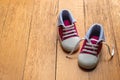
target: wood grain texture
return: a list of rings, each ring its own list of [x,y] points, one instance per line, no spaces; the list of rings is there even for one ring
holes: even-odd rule
[[[56,80],[88,80],[88,74],[89,73],[85,72],[79,68],[77,60],[78,59],[77,56],[79,52],[79,51],[74,54],[74,56],[76,55],[75,59],[70,59],[66,58],[67,53],[62,50],[60,43],[58,43],[57,50],[57,67]],[[68,0],[59,0],[59,11],[61,11],[61,9],[66,9],[70,10],[74,17],[77,21],[76,26],[78,30],[78,32],[81,38],[82,37],[83,37],[85,32],[84,25],[84,16],[83,12],[84,14],[83,1],[81,0],[75,0],[77,1],[72,0],[66,1]]]
[[[106,41],[110,46],[115,45],[116,47],[115,41],[113,28],[114,28],[111,23],[111,18],[109,9],[109,5],[107,0],[85,0],[85,8],[86,20],[85,18],[86,24],[86,29],[88,29],[91,24],[95,23],[99,23],[103,25],[104,27],[105,34],[106,40]],[[99,63],[96,69],[90,72],[89,71],[89,76],[90,80],[119,80],[120,78],[118,75],[119,74],[120,74],[119,70],[120,70],[119,64],[118,57],[116,49],[115,50],[115,55],[113,59],[109,61],[110,56],[109,55],[107,48],[104,46],[103,45],[102,51],[102,55]]]
[[[7,0],[0,0],[0,18],[1,16],[0,23],[0,35],[2,34],[2,30],[5,22],[7,13],[8,12],[9,2],[11,1]],[[1,37],[2,36],[0,36],[0,37]]]
[[[57,0],[35,0],[34,4],[33,17],[32,15],[31,29],[29,45],[28,50],[26,65],[25,64],[24,80],[55,80],[55,71],[56,55],[56,23],[56,19],[58,3]]]
[[[120,14],[120,0],[0,0],[0,80],[120,80],[120,49],[119,44],[120,46],[120,27],[119,29],[120,23],[119,24]],[[75,52],[76,53],[72,56],[76,56],[75,58],[71,59],[67,59],[66,57],[67,53],[62,50],[60,43],[58,40],[57,33],[57,18],[59,13],[62,9],[66,9],[70,10],[77,21],[76,25],[80,38],[84,37],[86,32],[93,23],[99,23],[103,25],[104,27],[105,34],[106,38],[106,42],[111,46],[115,45],[115,55],[111,61],[109,61],[110,56],[109,55],[106,47],[104,45],[102,51],[102,55],[98,65],[94,70],[90,71],[85,71],[78,67],[77,56],[79,53],[79,51]],[[80,43],[80,48],[82,44],[83,43]]]
[[[120,45],[119,47],[120,43],[119,40],[120,42],[120,34],[119,36],[120,30],[120,25],[119,21],[120,17],[120,1],[119,0],[113,1],[115,0],[108,0],[110,12],[111,18],[111,23],[113,27],[115,37],[116,43],[117,48],[116,46],[117,50],[116,48],[117,52],[118,56],[119,54],[119,68],[120,66]]]
[[[31,0],[11,0],[11,1],[7,3],[7,0],[3,0],[6,1],[6,6],[4,4],[4,8],[5,6],[7,11],[7,13],[5,13],[5,15],[2,15],[5,16],[6,14],[5,20],[4,23],[4,25],[2,27],[2,32],[0,42],[0,80],[21,80],[23,75],[24,65],[25,61],[25,57],[27,48],[29,32],[29,27],[30,23],[31,15],[32,2],[28,2]],[[1,15],[2,19],[3,17]],[[3,12],[5,12],[4,10]]]

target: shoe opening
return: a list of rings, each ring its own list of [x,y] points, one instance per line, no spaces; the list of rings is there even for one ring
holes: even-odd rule
[[[63,22],[67,20],[67,22],[68,20],[71,25],[71,21],[69,12],[66,10],[65,9],[62,13]]]
[[[93,36],[95,36],[99,37],[100,35],[101,30],[101,26],[96,24],[96,25],[93,26],[89,39],[90,38]]]

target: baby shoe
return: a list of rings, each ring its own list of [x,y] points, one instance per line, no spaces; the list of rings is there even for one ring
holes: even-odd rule
[[[76,21],[72,15],[70,11],[66,10],[62,10],[59,15],[58,20],[58,33],[59,39],[63,49],[68,52],[72,52],[70,51],[74,52],[75,51],[79,48],[79,44],[80,38],[77,31],[75,23]]]
[[[78,62],[79,66],[85,69],[91,69],[95,68],[99,60],[101,52],[100,54],[100,52],[103,44],[104,44],[106,43],[102,43],[105,42],[105,38],[103,29],[102,25],[98,24],[93,24],[89,29],[85,37],[82,48],[81,47],[80,53],[78,57]],[[113,48],[112,53],[110,53],[110,49],[108,45],[106,44],[107,45],[110,55],[113,56],[114,54],[114,50]]]

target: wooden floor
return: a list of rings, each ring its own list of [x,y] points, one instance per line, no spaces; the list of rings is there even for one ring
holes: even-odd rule
[[[120,20],[120,0],[0,0],[0,80],[120,80]],[[106,42],[111,45],[115,45],[115,54],[114,58],[110,61],[109,60],[110,56],[109,55],[106,47],[103,47],[102,52],[102,56],[98,65],[94,70],[90,71],[85,71],[78,67],[77,58],[73,59],[67,59],[65,56],[67,55],[62,49],[58,40],[57,35],[57,17],[61,9],[69,9],[73,14],[77,21],[76,25],[79,33],[80,37],[84,37],[85,34],[91,24],[96,23],[101,23],[104,27],[106,39]],[[78,50],[75,55],[77,56],[79,52]]]

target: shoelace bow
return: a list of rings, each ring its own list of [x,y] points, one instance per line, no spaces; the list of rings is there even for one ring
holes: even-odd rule
[[[97,45],[99,44],[92,44],[89,40],[84,47],[87,48],[89,48],[87,49],[83,49],[83,51],[88,52],[90,52],[92,54],[97,54],[97,50],[96,52],[95,50],[99,49],[95,47],[99,46]],[[74,51],[77,47],[81,41],[85,40],[85,38],[81,38],[83,39],[80,39],[73,49],[69,54],[69,55],[65,57],[71,59],[73,58],[71,56]],[[113,58],[115,51],[114,52],[114,47],[113,47],[111,52],[110,47],[107,43],[103,42],[102,42],[105,46],[106,44],[106,46],[108,49],[109,54],[111,57],[112,58]],[[92,49],[92,50],[88,50],[89,49],[91,49]],[[93,49],[95,51],[93,51],[92,51]],[[93,47],[90,47],[91,46]]]

